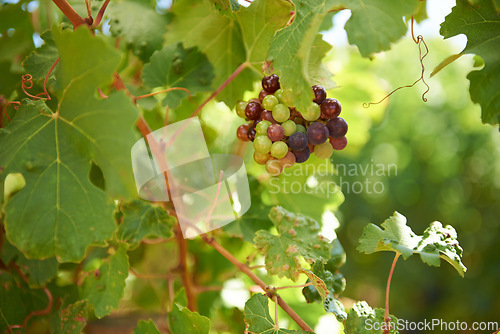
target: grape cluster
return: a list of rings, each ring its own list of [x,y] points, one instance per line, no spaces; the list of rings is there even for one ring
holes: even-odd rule
[[[346,134],[348,129],[347,122],[339,116],[341,112],[341,104],[335,98],[327,98],[326,90],[322,86],[316,85],[312,87],[314,98],[306,109],[301,111],[295,110],[294,95],[292,89],[281,89],[278,75],[273,74],[262,79],[262,88],[258,98],[238,102],[235,108],[238,115],[250,122],[242,125],[237,130],[237,137],[243,141],[252,141],[255,150],[254,159],[258,164],[265,165],[269,174],[276,176],[280,174],[284,168],[307,161],[312,152],[320,159],[326,159],[330,157],[334,150],[343,150],[347,144]]]

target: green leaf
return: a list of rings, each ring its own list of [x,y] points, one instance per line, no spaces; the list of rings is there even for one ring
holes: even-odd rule
[[[123,219],[119,226],[117,233],[118,239],[127,242],[132,249],[138,246],[143,238],[151,237],[152,236],[162,238],[169,238],[173,236],[172,229],[176,221],[175,218],[169,215],[163,207],[155,206],[148,202],[140,200],[133,200],[133,201],[125,203],[120,207],[123,215]]]
[[[289,278],[295,281],[298,280],[300,264],[299,255],[310,262],[315,261],[322,261],[326,262],[330,256],[330,244],[319,233],[319,224],[314,220],[308,217],[298,214],[291,213],[281,207],[274,207],[270,212],[269,217],[277,229],[277,236],[265,230],[257,231],[255,238],[255,246],[265,257],[265,266],[269,274]]]
[[[373,309],[364,301],[360,301],[353,305],[348,314],[347,319],[344,324],[345,334],[382,334],[387,327],[384,318],[384,309],[379,308]],[[397,324],[398,320],[395,316],[389,315],[391,319],[390,324],[392,324],[388,332],[390,334],[395,334],[400,333],[395,329]],[[377,326],[378,330],[374,329]],[[372,329],[368,328],[375,327]]]
[[[312,286],[317,290],[319,295],[323,300],[327,297],[330,292],[329,292],[327,287],[322,279],[315,275],[312,271],[305,269],[300,269],[299,272],[303,273],[308,277],[308,281],[306,282],[312,282]]]
[[[82,300],[63,308],[52,317],[51,326],[51,333],[59,334],[76,333],[81,333],[87,322],[87,311],[88,305],[86,301]]]
[[[179,0],[172,7],[172,11],[176,16],[168,26],[166,36],[166,41],[177,41],[181,40],[186,47],[196,47],[207,56],[214,68],[215,78],[212,86],[219,87],[243,63],[253,66],[253,70],[249,68],[245,69],[216,97],[231,107],[242,97],[244,92],[253,88],[252,82],[260,77],[260,67],[264,61],[269,42],[277,28],[285,24],[289,18],[290,6],[286,1],[280,0],[267,1],[263,0],[255,0],[248,8],[243,8],[234,15],[235,20],[222,14],[209,2],[198,2],[194,0]]]
[[[121,1],[114,1],[110,3],[106,11],[107,16],[110,18],[110,31],[115,36],[121,36],[124,40],[127,48],[132,50],[141,60],[145,62],[149,60],[154,51],[161,49],[163,42],[163,34],[168,21],[168,17],[159,13],[152,8],[147,1],[137,1],[123,0]]]
[[[276,325],[269,312],[269,302],[267,297],[263,294],[254,294],[245,304],[244,312],[245,316],[245,321],[248,333],[253,334],[259,334],[264,333],[268,334],[303,333],[309,333],[302,330],[290,330],[276,327]]]
[[[54,40],[52,36],[52,32],[50,30],[43,32],[40,37],[44,40],[44,44],[38,48],[30,55],[24,60],[23,65],[26,72],[32,75],[33,79],[39,81],[43,81],[47,75],[50,69],[58,58],[58,51]],[[51,79],[55,78],[54,72],[52,72],[49,78]]]
[[[175,303],[172,310],[168,315],[171,334],[208,334],[210,330],[210,319],[199,314],[195,312],[190,311],[187,307],[182,307]]]
[[[424,232],[423,236],[416,235],[406,224],[406,218],[396,211],[393,216],[386,220],[382,225],[383,229],[373,224],[367,225],[364,230],[357,249],[363,253],[369,254],[380,251],[392,251],[402,254],[405,259],[414,254],[420,254],[422,261],[430,266],[440,266],[440,257],[451,264],[458,272],[463,277],[467,269],[461,261],[462,253],[462,249],[459,245],[457,239],[457,234],[454,228],[448,225],[444,227],[440,222],[433,222]]]
[[[17,57],[27,55],[25,54],[34,48],[32,33],[34,33],[31,13],[22,9],[26,4],[21,1],[15,4],[2,2],[0,6],[0,51],[0,62],[5,60],[10,62]],[[14,30],[7,31],[12,28]]]
[[[84,257],[86,248],[93,244],[102,245],[112,234],[115,228],[112,212],[115,208],[109,196],[128,196],[135,193],[130,157],[130,150],[136,139],[133,130],[138,113],[123,92],[111,94],[108,99],[96,99],[96,89],[98,85],[109,80],[119,60],[117,52],[100,37],[92,36],[87,28],[83,27],[74,31],[52,31],[61,60],[57,66],[56,82],[60,90],[59,100],[53,111],[41,100],[24,100],[14,119],[7,127],[0,130],[0,159],[5,168],[0,179],[13,172],[21,173],[26,181],[26,186],[12,197],[5,206],[5,227],[8,240],[29,258],[44,258],[56,256],[60,262],[78,262]],[[89,175],[92,162],[99,166],[104,176],[106,193],[90,182]]]
[[[110,248],[111,255],[103,261],[98,269],[90,273],[83,283],[82,294],[89,302],[93,307],[97,318],[101,318],[110,314],[112,310],[117,308],[124,294],[125,280],[128,276],[129,264],[125,245],[121,244],[117,249]]]
[[[22,325],[25,317],[33,311],[43,309],[47,307],[48,299],[42,289],[30,289],[21,278],[10,273],[4,270],[0,270],[0,332],[4,333],[9,325]]]
[[[165,45],[161,50],[155,52],[151,58],[149,63],[144,66],[142,73],[142,78],[145,84],[152,88],[161,87],[161,89],[166,89],[174,87],[181,87],[189,89],[190,93],[194,95],[199,92],[207,92],[211,90],[211,83],[214,77],[212,66],[204,54],[200,53],[196,48],[191,48],[185,49],[180,42],[179,44]],[[172,108],[176,108],[180,103],[181,99],[187,96],[187,93],[183,91],[171,91],[166,93],[166,97],[163,102]]]
[[[160,333],[153,321],[151,319],[147,321],[143,320],[139,321],[137,326],[134,330],[134,334],[160,334]]]
[[[339,270],[339,268],[345,264],[346,260],[346,254],[339,240],[338,239],[334,239],[331,243],[332,247],[330,253],[331,257],[325,265],[325,269],[330,271],[330,272],[334,273]]]
[[[396,211],[391,217],[382,223],[382,229],[373,224],[370,224],[365,227],[362,237],[360,238],[357,250],[363,253],[369,254],[381,251],[393,251],[402,254],[405,259],[412,255],[421,238],[414,234],[410,227],[406,226],[406,218]]]
[[[473,4],[466,0],[457,0],[457,4],[441,25],[440,34],[447,38],[464,33],[467,37],[467,44],[462,53],[473,53],[482,57],[486,66],[480,71],[471,71],[467,77],[470,81],[470,94],[472,101],[481,105],[482,113],[482,121],[485,123],[496,124],[500,123],[500,96],[497,89],[500,85],[500,54],[499,50],[500,40],[500,17],[498,13],[498,8],[492,0],[481,0],[477,1]]]
[[[408,29],[402,17],[409,17],[418,9],[419,0],[402,0],[389,3],[384,0],[334,0],[330,2],[338,7],[343,6],[351,10],[352,15],[345,25],[349,43],[358,47],[360,54],[364,57],[369,57],[374,53],[390,49],[390,45],[405,35]]]
[[[440,266],[440,259],[442,258],[453,266],[463,278],[463,276],[467,269],[463,264],[461,260],[463,250],[459,245],[457,239],[457,234],[454,228],[449,225],[443,227],[440,222],[433,222],[424,232],[422,239],[419,243],[415,252],[420,255],[423,262],[429,265],[436,266]]]

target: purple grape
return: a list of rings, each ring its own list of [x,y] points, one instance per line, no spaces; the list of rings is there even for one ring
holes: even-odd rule
[[[329,135],[329,131],[327,127],[323,123],[319,122],[314,122],[308,127],[306,133],[307,133],[307,137],[312,145],[318,145],[323,143],[328,139]]]
[[[265,120],[269,121],[274,124],[275,123],[277,123],[277,121],[273,118],[272,113],[271,111],[265,110],[261,113],[261,120]]]
[[[327,98],[321,103],[320,107],[321,113],[321,117],[325,119],[332,119],[338,116],[341,112],[341,105],[338,100],[337,100],[333,98]]]
[[[342,118],[341,117],[337,117],[328,121],[326,125],[329,131],[329,136],[335,138],[340,138],[346,135],[346,134],[348,130],[348,125],[346,121]]]
[[[259,119],[263,109],[262,108],[261,104],[257,102],[249,102],[246,107],[245,110],[245,115],[248,119],[253,120]]]
[[[347,143],[347,139],[344,135],[343,137],[337,138],[331,138],[329,139],[332,146],[335,150],[342,150],[346,147]]]
[[[271,93],[273,93],[280,88],[279,78],[276,74],[272,74],[272,75],[264,77],[262,80],[262,88],[268,92]]]
[[[312,88],[315,98],[314,96],[313,102],[317,103],[319,105],[326,99],[327,95],[325,88],[319,85],[314,85],[316,86],[312,86]]]
[[[301,151],[305,149],[306,148],[308,144],[308,139],[307,137],[304,133],[296,132],[289,137],[288,142],[289,147],[294,151]]]
[[[300,151],[292,151],[296,158],[296,163],[302,163],[308,160],[308,159],[310,155],[310,151],[308,147],[306,145],[306,148]]]
[[[250,128],[247,135],[249,140],[253,142],[255,138],[256,133],[256,129],[254,128]]]
[[[267,135],[270,140],[274,142],[279,141],[281,141],[284,137],[284,130],[282,126],[278,124],[271,124],[267,129]]]

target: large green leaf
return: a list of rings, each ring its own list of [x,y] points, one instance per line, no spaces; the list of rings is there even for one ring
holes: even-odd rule
[[[124,294],[125,280],[128,276],[129,264],[125,245],[121,244],[117,249],[110,248],[111,255],[104,259],[100,267],[88,275],[83,284],[82,295],[87,299],[94,309],[96,317],[101,318],[110,314],[112,310],[117,308]]]
[[[414,254],[419,254],[423,262],[429,265],[436,266],[440,266],[440,259],[443,259],[452,265],[462,277],[467,269],[461,261],[462,254],[462,250],[457,240],[457,234],[454,228],[449,225],[443,227],[440,222],[433,222],[424,232],[423,236],[416,235],[406,223],[406,218],[397,212],[382,224],[382,229],[372,223],[366,226],[360,239],[357,250],[363,253],[369,254],[381,251],[393,251],[402,255],[405,259]]]
[[[407,28],[402,16],[410,17],[417,9],[420,0],[403,0],[388,2],[384,0],[334,0],[331,2],[338,6],[341,5],[351,10],[352,15],[345,25],[345,29],[348,36],[349,43],[357,46],[360,52],[363,57],[369,57],[371,54],[390,49],[390,45],[405,35]]]
[[[220,13],[213,4],[207,2],[200,2],[193,0],[180,0],[173,5],[172,10],[176,16],[167,27],[166,41],[182,41],[186,47],[196,46],[202,53],[206,54],[214,69],[215,74],[214,87],[218,87],[242,64],[246,62],[254,67],[254,70],[245,69],[218,95],[218,99],[223,101],[231,107],[242,97],[245,90],[251,90],[253,80],[259,78],[260,67],[263,63],[268,45],[277,28],[285,24],[289,18],[290,6],[284,0],[256,0],[247,8],[242,8],[238,13],[234,14],[235,20]]]
[[[486,66],[480,71],[471,71],[467,77],[470,81],[470,93],[472,101],[481,105],[482,113],[482,121],[485,123],[496,124],[500,124],[500,95],[497,88],[500,87],[500,16],[497,8],[492,0],[478,0],[473,4],[466,0],[457,0],[457,4],[441,25],[440,33],[446,38],[461,34],[465,34],[468,40],[465,48],[461,53],[473,53],[482,57]]]
[[[269,302],[267,297],[262,294],[254,294],[245,304],[244,312],[245,316],[245,321],[248,333],[255,334],[274,334],[309,333],[302,330],[290,330],[277,327],[269,312]]]
[[[143,67],[142,76],[144,84],[152,88],[160,87],[163,89],[175,87],[181,87],[189,89],[190,93],[194,95],[199,92],[206,92],[211,90],[211,83],[214,76],[212,66],[204,54],[200,53],[196,48],[191,48],[185,49],[181,43],[166,45],[160,50],[155,52],[151,58],[150,62]],[[180,103],[182,98],[186,97],[187,93],[183,91],[171,91],[166,94],[164,102],[172,108],[176,108]]]
[[[139,58],[145,62],[150,58],[154,51],[161,49],[163,42],[163,34],[168,21],[168,17],[157,12],[150,5],[148,1],[134,0],[123,0],[119,1],[112,1],[105,12],[110,19],[110,31],[115,36],[120,36],[124,39],[127,48],[131,49]]]
[[[32,14],[23,8],[26,4],[21,1],[15,4],[2,2],[0,6],[0,61],[11,61],[17,57],[23,56],[34,47],[32,35],[33,33]]]
[[[278,230],[276,236],[265,230],[257,231],[255,238],[255,246],[265,257],[266,270],[271,274],[280,277],[286,277],[295,281],[299,278],[300,261],[299,256],[309,261],[322,261],[326,262],[329,258],[331,245],[319,233],[319,224],[314,220],[308,217],[298,214],[291,213],[281,207],[274,207],[268,216]]]
[[[96,89],[99,84],[109,80],[119,60],[119,54],[101,38],[93,36],[83,27],[74,31],[52,31],[59,52],[60,62],[57,67],[56,82],[60,90],[59,103],[51,109],[42,101],[24,100],[14,119],[7,127],[0,130],[0,157],[4,170],[0,176],[2,182],[8,173],[17,172],[23,174],[27,184],[4,205],[6,238],[29,258],[45,258],[55,256],[62,262],[77,262],[84,257],[86,248],[92,244],[103,244],[113,233],[115,226],[112,215],[114,206],[109,196],[128,196],[135,193],[130,158],[130,149],[136,139],[133,129],[137,115],[136,110],[124,93],[111,94],[108,99],[96,99]],[[92,162],[99,166],[104,176],[106,193],[91,183],[88,176]]]
[[[148,202],[140,200],[136,200],[123,204],[121,207],[121,211],[123,215],[123,219],[119,226],[117,233],[118,239],[129,243],[131,249],[137,247],[143,238],[154,236],[155,237],[168,238],[173,236],[172,229],[176,221],[174,217],[170,216],[163,207],[155,206]]]

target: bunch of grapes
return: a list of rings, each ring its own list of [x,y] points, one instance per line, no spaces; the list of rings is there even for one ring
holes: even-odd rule
[[[332,155],[334,150],[343,150],[347,144],[346,134],[348,129],[347,122],[339,116],[341,112],[341,104],[335,98],[327,98],[326,90],[322,86],[316,85],[312,87],[314,98],[305,110],[295,110],[294,95],[291,89],[281,89],[278,75],[273,74],[262,79],[262,89],[258,98],[251,99],[247,102],[243,101],[237,102],[236,113],[250,122],[240,126],[237,130],[237,137],[243,141],[252,141],[255,150],[254,159],[257,163],[265,166],[268,173],[274,176],[279,175],[284,168],[307,161],[312,152],[320,159],[327,159]]]

